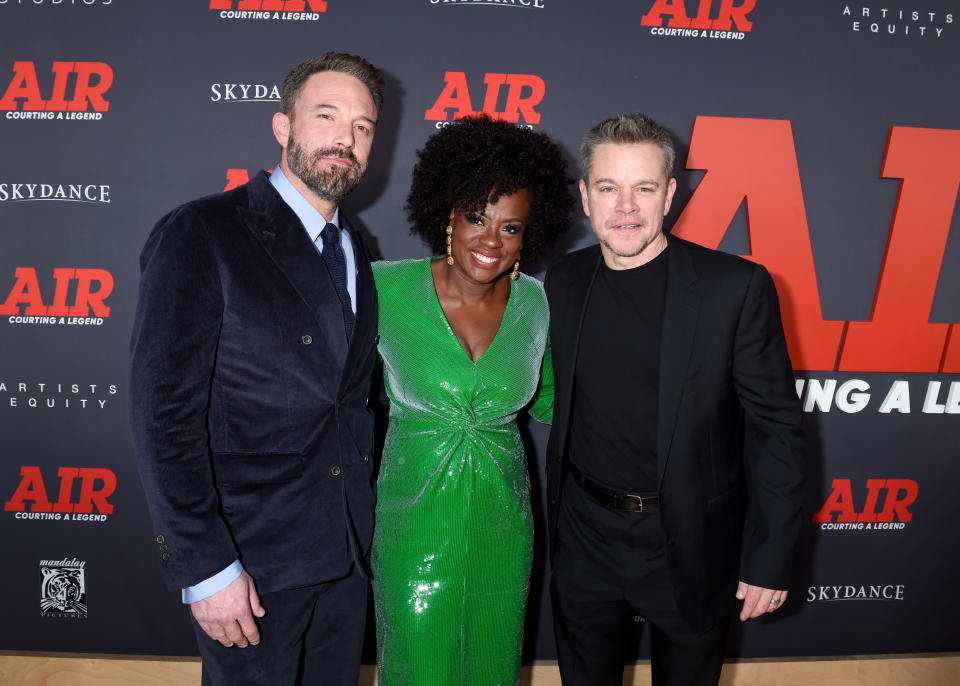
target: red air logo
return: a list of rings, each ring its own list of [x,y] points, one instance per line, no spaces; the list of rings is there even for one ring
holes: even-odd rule
[[[478,110],[474,109],[465,72],[446,72],[444,76],[445,86],[434,104],[425,114],[425,120],[441,122],[448,120],[449,112],[453,112],[453,121],[483,113],[492,119],[518,123],[522,119],[527,125],[539,124],[541,115],[535,109],[545,97],[545,83],[539,76],[527,74],[511,74],[489,73],[484,75],[482,104]]]
[[[102,113],[109,110],[110,103],[105,97],[113,82],[113,69],[103,62],[52,62],[53,81],[48,91],[41,89],[35,62],[18,61],[13,64],[13,76],[0,101],[0,110],[7,111],[6,119],[101,119]]]
[[[49,286],[46,290],[46,300],[40,285],[36,269],[28,267],[16,267],[15,282],[6,299],[0,306],[0,315],[10,315],[10,323],[87,324],[102,323],[102,319],[110,316],[110,308],[105,301],[113,291],[114,279],[110,272],[102,269],[74,268],[54,268],[53,273],[53,292],[51,297]]]
[[[234,169],[232,168],[227,170],[226,175],[226,185],[223,189],[224,192],[228,191],[245,184],[249,181],[249,172],[245,169]]]
[[[321,0],[210,0],[208,9],[219,11],[219,17],[223,19],[258,20],[315,21],[320,19],[320,14],[326,12],[328,2]]]
[[[869,321],[830,321],[823,318],[797,159],[789,120],[696,117],[685,167],[707,171],[673,228],[672,234],[717,249],[740,205],[745,203],[751,253],[747,257],[766,266],[775,280],[780,297],[788,346],[795,370],[960,373],[960,332],[957,323],[929,322],[960,183],[960,130],[892,127],[880,176],[902,180]]]
[[[675,29],[692,29],[700,31],[707,30],[726,32],[734,31],[750,32],[753,24],[748,18],[749,13],[755,8],[758,0],[718,0],[698,0],[695,15],[689,15],[686,9],[688,5],[682,0],[656,0],[649,12],[641,18],[641,25],[651,27],[665,27]],[[719,5],[715,13],[713,7]]]
[[[813,517],[813,522],[823,524],[823,529],[886,529],[903,528],[903,524],[911,521],[913,516],[909,509],[918,496],[918,486],[915,480],[907,479],[867,479],[865,497],[855,497],[850,479],[833,479],[832,489],[821,509]]]
[[[108,499],[116,490],[117,478],[111,470],[103,468],[60,467],[57,472],[56,490],[48,490],[39,466],[22,466],[20,470],[21,480],[10,500],[4,503],[4,511],[17,513],[16,519],[62,519],[104,521],[108,515],[113,513],[114,507]],[[51,501],[49,494],[55,494],[56,500]]]
[[[326,12],[328,2],[322,0],[210,0],[209,9],[214,10],[269,11],[304,12],[309,6],[309,11],[320,13]]]
[[[226,184],[223,190],[225,192],[234,189],[249,182],[249,173],[247,169],[237,168],[231,168],[226,171],[225,179]],[[273,173],[272,168],[266,171],[268,175]]]

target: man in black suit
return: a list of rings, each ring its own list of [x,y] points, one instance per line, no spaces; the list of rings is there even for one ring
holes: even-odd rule
[[[377,301],[367,251],[338,208],[339,201],[357,185],[365,170],[382,102],[383,79],[377,69],[360,57],[329,52],[294,68],[283,82],[280,110],[273,118],[273,132],[282,149],[280,163],[271,176],[262,171],[244,187],[184,204],[159,221],[141,254],[141,286],[132,339],[131,422],[137,458],[166,578],[190,607],[203,661],[203,684],[357,684],[367,593],[365,565],[373,528],[372,416],[366,405],[376,353]]]
[[[644,115],[625,115],[600,123],[586,135],[581,151],[584,175],[580,182],[583,206],[600,244],[568,255],[548,271],[545,284],[551,312],[551,342],[556,382],[556,405],[546,460],[553,569],[551,591],[561,676],[566,686],[621,684],[623,664],[635,646],[634,618],[641,615],[650,626],[654,685],[717,684],[721,670],[728,623],[736,598],[742,599],[741,620],[775,611],[785,602],[796,541],[800,531],[804,466],[799,408],[773,282],[761,265],[665,235],[662,227],[677,185],[672,175],[675,152],[669,133]]]

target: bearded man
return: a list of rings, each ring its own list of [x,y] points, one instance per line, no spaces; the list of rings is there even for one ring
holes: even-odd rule
[[[131,423],[140,474],[155,527],[154,536],[166,579],[189,606],[203,662],[203,684],[357,684],[367,596],[366,560],[373,529],[373,419],[366,405],[376,353],[377,301],[367,251],[340,211],[339,202],[363,177],[382,103],[383,80],[378,70],[361,57],[329,52],[295,67],[284,80],[279,112],[272,117],[273,133],[282,149],[280,162],[271,175],[261,172],[241,188],[184,204],[161,219],[150,235],[141,256],[141,285],[131,344]]]

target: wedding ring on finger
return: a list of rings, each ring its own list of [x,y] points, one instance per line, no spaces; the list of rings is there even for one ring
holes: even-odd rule
[[[775,607],[779,605],[782,599],[778,598],[772,598],[769,602],[770,607]]]

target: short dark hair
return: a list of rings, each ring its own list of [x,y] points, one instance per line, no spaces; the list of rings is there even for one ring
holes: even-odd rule
[[[412,233],[421,237],[436,255],[446,251],[446,228],[452,211],[479,212],[502,196],[526,189],[529,197],[530,211],[524,233],[522,254],[525,262],[534,262],[568,229],[573,201],[567,186],[574,181],[569,177],[561,150],[547,135],[504,121],[498,121],[482,116],[461,119],[450,123],[431,136],[419,152],[406,205]]]
[[[377,114],[379,115],[383,101],[384,80],[379,70],[364,58],[346,53],[329,52],[299,64],[288,73],[283,82],[280,103],[280,111],[291,118],[295,101],[306,80],[315,73],[334,71],[344,73],[355,77],[367,87],[373,100]]]
[[[673,140],[667,130],[646,115],[638,114],[624,114],[602,121],[591,129],[584,138],[581,147],[581,159],[583,178],[588,180],[593,154],[597,145],[606,143],[621,144],[654,143],[660,147],[663,158],[665,178],[669,180],[673,175],[673,168],[676,155]]]

